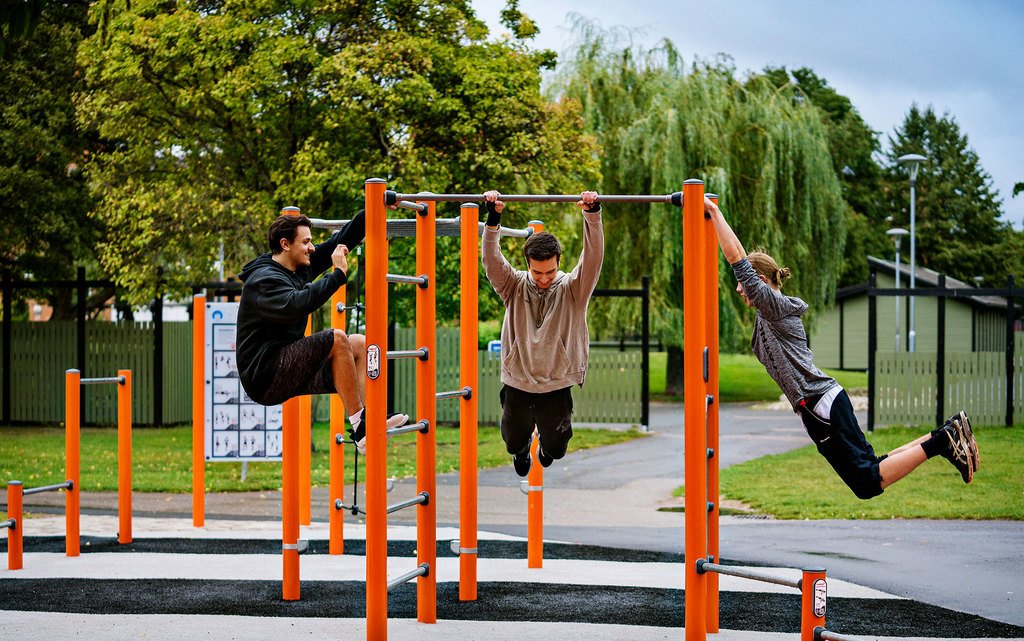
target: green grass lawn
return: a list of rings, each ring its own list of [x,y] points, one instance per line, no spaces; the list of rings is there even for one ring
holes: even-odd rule
[[[182,493],[191,492],[191,427],[136,429],[133,434],[133,487],[135,491]],[[21,480],[27,488],[64,482],[64,428],[50,427],[29,428],[5,427],[0,430],[0,481]],[[82,434],[81,469],[81,486],[83,491],[112,491],[117,489],[117,437],[115,428],[85,428]],[[270,490],[280,489],[280,462],[253,462],[248,465],[247,481],[240,481],[241,462],[206,464],[205,481],[207,492]],[[390,477],[414,476],[416,455],[415,435],[404,435],[392,439],[388,446],[388,468]],[[512,461],[506,451],[497,427],[480,426],[478,434],[478,459],[480,469],[508,464]],[[570,451],[616,443],[644,436],[639,431],[615,431],[595,429],[574,429],[574,436],[570,443]],[[459,429],[441,426],[437,433],[437,469],[440,474],[457,470],[459,455]],[[328,428],[326,424],[316,424],[313,436],[317,451],[312,454],[312,481],[315,486],[327,486],[329,481]],[[354,456],[350,445],[346,452],[345,481],[351,482]],[[364,479],[365,459],[360,456],[359,476]]]
[[[981,466],[972,483],[965,486],[956,471],[945,459],[937,458],[927,461],[908,476],[885,490],[881,496],[866,501],[857,499],[811,445],[787,453],[766,456],[724,469],[721,473],[721,498],[739,500],[759,513],[783,519],[997,519],[1024,520],[1024,476],[1020,471],[1020,463],[1024,458],[1024,425],[1011,427],[974,427],[981,454]],[[886,427],[867,435],[877,452],[886,452],[921,435],[929,428]]]
[[[720,397],[722,402],[754,402],[778,400],[781,391],[752,354],[721,354],[719,360],[719,377]],[[681,401],[678,396],[665,395],[666,379],[667,352],[652,352],[649,383],[651,394],[663,400]],[[824,370],[829,375],[833,377],[848,390],[867,388],[867,374],[863,372]]]

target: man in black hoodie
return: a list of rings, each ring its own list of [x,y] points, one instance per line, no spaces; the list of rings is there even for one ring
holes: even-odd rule
[[[268,243],[271,251],[248,263],[239,275],[244,284],[237,316],[236,352],[241,384],[251,399],[265,405],[276,405],[298,395],[338,393],[350,414],[351,436],[360,452],[365,453],[365,336],[347,335],[343,330],[328,329],[308,337],[304,335],[309,314],[320,308],[347,279],[347,255],[349,248],[363,241],[365,234],[364,212],[360,212],[353,220],[323,243],[314,246],[311,237],[311,222],[306,216],[282,215],[275,220],[268,233]],[[408,415],[398,414],[388,418],[387,428],[397,427],[408,421]],[[321,278],[316,278],[332,265],[332,270]]]

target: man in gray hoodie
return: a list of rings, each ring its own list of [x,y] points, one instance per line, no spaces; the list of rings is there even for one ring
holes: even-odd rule
[[[500,220],[504,205],[497,190],[484,193],[488,215],[482,242],[482,261],[487,277],[506,307],[501,336],[502,362],[500,400],[503,408],[501,433],[518,475],[526,477],[531,465],[530,447],[535,426],[539,435],[538,459],[544,468],[563,457],[572,436],[571,418],[573,407],[571,387],[584,384],[589,356],[589,335],[586,317],[589,301],[599,279],[604,255],[604,238],[598,194],[592,191],[583,191],[577,204],[584,213],[584,242],[578,265],[568,274],[558,270],[562,248],[556,237],[546,231],[533,234],[523,246],[528,270],[515,270],[502,254],[499,243]]]

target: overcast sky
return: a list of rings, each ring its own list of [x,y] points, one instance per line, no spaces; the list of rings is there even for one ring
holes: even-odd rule
[[[688,63],[720,53],[730,54],[740,72],[763,69],[767,65],[811,68],[840,93],[849,97],[867,124],[880,133],[883,149],[895,128],[901,124],[912,102],[953,116],[1002,197],[1004,216],[1018,229],[1024,228],[1024,193],[1012,199],[1013,183],[1024,181],[1024,25],[1024,0],[677,0],[520,0],[520,7],[542,30],[533,44],[561,52],[571,39],[569,13],[596,20],[604,29],[620,26],[637,29],[636,42],[649,47],[665,37],[673,41]],[[503,30],[497,18],[505,0],[472,0],[475,9],[497,35]]]

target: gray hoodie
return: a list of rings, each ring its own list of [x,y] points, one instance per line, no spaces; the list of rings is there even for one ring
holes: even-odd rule
[[[584,243],[578,264],[569,274],[560,271],[548,289],[542,290],[532,280],[528,271],[515,270],[501,254],[498,229],[485,228],[482,243],[482,262],[491,285],[501,298],[506,308],[501,335],[502,351],[502,383],[526,392],[545,393],[584,383],[589,356],[589,335],[586,318],[589,301],[599,279],[604,255],[604,240],[600,208],[595,212],[584,212]]]

